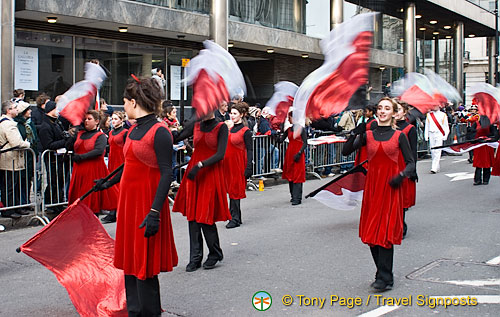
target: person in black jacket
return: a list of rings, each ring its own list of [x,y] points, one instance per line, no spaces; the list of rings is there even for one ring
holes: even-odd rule
[[[31,119],[36,128],[39,129],[40,125],[41,125],[46,112],[45,107],[47,102],[50,101],[50,97],[44,93],[43,93],[36,98],[36,103],[37,107],[33,109],[31,116]]]
[[[69,165],[65,155],[59,154],[56,152],[52,152],[44,157],[44,161],[47,171],[47,179],[48,183],[45,192],[45,204],[55,204],[64,202],[64,192],[65,182],[68,178]],[[42,121],[38,130],[39,136],[43,151],[48,150],[56,151],[65,147],[69,134],[63,128],[62,124],[57,117],[56,112],[56,103],[50,100],[45,106],[46,114],[42,117]],[[50,211],[57,212],[63,211],[63,207],[55,207]]]

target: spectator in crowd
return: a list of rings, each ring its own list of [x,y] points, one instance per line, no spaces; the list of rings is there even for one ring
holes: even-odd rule
[[[217,110],[216,109],[214,115],[215,113],[216,120],[218,120],[220,122],[224,122],[231,119],[230,118],[228,111],[228,103],[225,101],[223,101],[219,106]]]
[[[254,128],[256,127],[256,118],[260,117],[260,114],[261,110],[257,107],[249,107],[249,110],[247,116],[248,128],[255,134]]]
[[[20,101],[24,101],[25,95],[25,91],[22,89],[15,89],[13,92],[13,96],[12,101],[16,102],[16,103]]]
[[[172,134],[172,135],[177,136],[181,129],[179,122],[176,116],[177,111],[174,105],[168,105],[163,109],[162,114],[163,120]],[[183,140],[180,141],[173,144],[172,161],[172,166],[173,174],[172,185],[178,186],[177,178],[179,173],[179,169],[174,168],[180,163],[179,156],[179,151],[183,151],[187,148]]]
[[[31,115],[32,121],[36,128],[38,129],[39,127],[42,123],[45,113],[45,108],[46,104],[50,99],[50,98],[47,94],[43,93],[36,98],[36,108],[33,110]]]
[[[19,181],[19,174],[25,167],[25,155],[23,151],[18,151],[12,150],[0,154],[0,182],[1,200],[4,207],[8,207],[15,206],[20,204],[20,189],[21,185]],[[2,150],[7,150],[13,148],[17,148],[21,149],[30,147],[30,143],[23,140],[16,123],[14,119],[18,114],[18,104],[11,101],[4,101],[1,106],[2,115],[0,118],[0,146]],[[23,215],[29,214],[29,212],[21,209],[9,209],[2,211],[2,217],[14,218],[15,219],[19,218]]]
[[[342,128],[342,130],[346,131],[350,131],[356,127],[356,121],[354,115],[351,111],[347,110],[342,112],[340,116],[340,120],[338,124],[338,126]]]
[[[111,118],[109,114],[101,110],[99,114],[100,116],[99,126],[99,130],[105,134],[107,137],[111,129]]]
[[[469,111],[468,115],[466,119],[467,128],[466,133],[466,140],[470,140],[474,139],[476,131],[473,129],[473,125],[477,122],[478,122],[480,117],[478,113],[478,109],[476,105],[472,105],[469,109]],[[473,151],[469,151],[469,157],[468,162],[472,164],[473,162]]]
[[[163,94],[164,94],[166,83],[166,81],[163,72],[161,68],[155,68],[151,70],[152,76],[158,83],[160,87]]]
[[[108,105],[104,98],[100,98],[100,111],[103,111],[111,117],[114,111],[114,108],[112,106]]]
[[[166,106],[164,106],[162,112],[162,118],[171,132],[175,132],[173,131],[179,132],[180,124],[176,116],[177,112],[177,111],[174,105],[166,101],[162,104]]]
[[[44,156],[44,161],[47,171],[47,186],[44,195],[45,203],[49,205],[63,203],[65,200],[64,191],[65,181],[69,176],[69,163],[67,158],[64,154],[65,150],[61,151],[65,146],[66,142],[70,137],[69,133],[65,131],[63,125],[57,117],[56,110],[56,103],[50,100],[45,106],[46,112],[42,118],[42,122],[38,130],[42,150],[53,150]],[[61,206],[56,206],[47,210],[52,213],[59,213],[65,209]]]
[[[17,122],[17,126],[23,140],[30,142],[30,147],[34,150],[34,155],[30,152],[26,152],[26,169],[21,172],[21,204],[28,204],[30,196],[34,172],[34,162],[38,156],[39,141],[36,128],[35,127],[31,120],[31,109],[29,104],[23,101],[18,101],[18,116],[14,120]]]
[[[278,173],[282,171],[279,168],[279,150],[277,146],[273,143],[271,138],[260,138],[257,148],[257,174],[261,174],[263,171],[265,159],[266,155],[269,155],[267,161],[271,164],[270,168],[272,172]],[[271,129],[270,123],[268,119],[270,115],[269,110],[271,109],[268,107],[264,107],[256,121],[256,135],[271,136],[277,135],[277,131]]]

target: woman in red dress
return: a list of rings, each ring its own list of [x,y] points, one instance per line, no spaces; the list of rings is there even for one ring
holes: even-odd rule
[[[249,106],[244,102],[240,102],[232,105],[230,115],[231,121],[226,122],[230,130],[227,149],[224,161],[225,175],[226,185],[230,200],[229,208],[232,218],[226,226],[229,229],[238,227],[242,224],[241,217],[240,200],[246,197],[246,188],[247,180],[252,174],[252,165],[253,151],[252,134],[243,119],[248,112]]]
[[[124,271],[128,316],[160,316],[162,312],[158,276],[160,272],[172,271],[178,262],[167,197],[172,177],[172,137],[169,130],[155,117],[160,110],[162,92],[156,80],[152,78],[130,79],[124,91],[124,108],[129,118],[136,119],[136,123],[130,129],[124,147],[125,162],[123,171],[101,186],[107,189],[120,181],[120,186],[117,216],[114,265]]]
[[[473,167],[476,167],[475,172],[474,181],[473,185],[488,185],[491,174],[491,168],[493,167],[495,158],[495,149],[485,144],[473,150]],[[498,132],[495,126],[490,124],[489,119],[485,116],[481,116],[477,121],[472,124],[472,130],[476,131],[475,138],[497,136]]]
[[[109,147],[108,164],[108,170],[111,172],[117,168],[124,163],[124,156],[123,149],[128,131],[128,130],[123,127],[123,123],[125,119],[125,112],[114,112],[111,118],[112,129],[109,133],[108,140]],[[116,211],[111,211],[110,213],[101,219],[102,223],[112,223],[116,222]],[[119,191],[119,186],[117,185],[113,187],[116,187]]]
[[[91,110],[86,114],[84,122],[84,130],[79,131],[76,136],[68,145],[68,149],[74,151],[73,160],[73,169],[70,182],[68,203],[71,204],[89,190],[96,184],[93,181],[104,177],[109,173],[104,160],[104,155],[107,142],[107,138],[105,134],[98,131],[99,115],[97,111]],[[107,210],[112,211],[116,209],[118,198],[118,193],[116,188],[111,188],[101,192],[94,192],[83,201],[97,216],[102,210]]]
[[[291,197],[291,201],[292,205],[297,205],[301,204],[303,183],[305,182],[305,156],[304,152],[307,145],[307,135],[305,129],[293,124],[293,113],[291,110],[288,114],[288,119],[292,126],[286,130],[284,134],[280,138],[279,142],[283,142],[288,136],[289,143],[285,155],[282,178],[287,180],[289,183],[289,189]],[[294,131],[297,129],[301,129],[300,135],[294,137]]]
[[[347,155],[366,144],[369,168],[367,173],[360,216],[359,235],[363,243],[369,245],[377,269],[376,280],[371,285],[375,290],[382,291],[391,289],[394,283],[393,276],[393,258],[394,252],[393,245],[401,244],[403,231],[403,192],[401,186],[405,177],[414,175],[415,169],[415,164],[409,143],[404,133],[395,129],[395,123],[393,117],[397,112],[397,103],[385,96],[379,102],[377,108],[378,125],[372,130],[368,130],[357,135],[352,135],[344,145],[343,154]],[[407,168],[402,168],[399,158],[402,154]]]
[[[186,272],[192,272],[200,268],[203,257],[203,235],[209,250],[208,258],[203,264],[204,269],[213,269],[219,261],[223,260],[223,254],[220,247],[219,238],[215,222],[231,220],[231,216],[228,209],[227,194],[223,162],[228,140],[228,128],[225,123],[217,121],[212,112],[200,122],[188,125],[177,137],[174,144],[193,135],[194,150],[188,165],[175,200],[173,208],[173,212],[180,212],[187,218],[190,238],[190,261],[186,267]]]
[[[408,113],[409,109],[409,105],[402,101],[397,101],[398,105],[398,110],[395,117],[396,121],[397,129],[403,132],[406,136],[409,142],[415,163],[416,165],[417,159],[417,135],[416,128],[411,124],[407,122],[406,117]],[[406,235],[407,231],[407,225],[405,221],[405,217],[407,210],[411,207],[415,205],[416,199],[416,184],[417,176],[416,178],[416,171],[414,177],[405,178],[402,185],[403,197],[403,239]],[[402,155],[400,157],[402,167],[404,165],[404,159]]]

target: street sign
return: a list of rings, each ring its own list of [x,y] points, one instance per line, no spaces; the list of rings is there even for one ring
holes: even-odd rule
[[[189,61],[190,63],[190,59],[186,58],[182,58],[182,67],[188,67]]]

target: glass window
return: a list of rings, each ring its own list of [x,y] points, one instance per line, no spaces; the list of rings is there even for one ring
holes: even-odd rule
[[[15,46],[19,48],[25,47],[36,48],[36,51],[31,50],[31,54],[34,58],[33,67],[37,67],[38,79],[30,81],[30,87],[35,89],[28,90],[23,87],[14,87],[15,89],[20,88],[25,89],[26,93],[25,101],[34,103],[37,96],[43,92],[47,93],[52,99],[68,90],[73,83],[73,75],[72,66],[73,62],[72,55],[72,37],[68,36],[28,31],[20,30],[16,30],[15,35]],[[20,65],[15,66],[20,68]]]
[[[168,69],[166,70],[168,91],[167,98],[172,101],[174,105],[180,107],[178,116],[181,121],[191,117],[192,111],[191,105],[192,93],[192,88],[188,86],[181,80],[186,77],[186,67],[183,67],[183,59],[190,59],[199,53],[193,50],[178,48],[169,48],[167,62]]]

